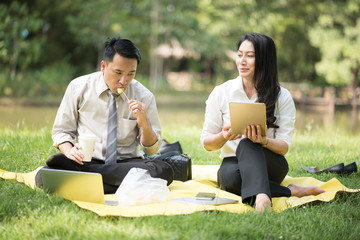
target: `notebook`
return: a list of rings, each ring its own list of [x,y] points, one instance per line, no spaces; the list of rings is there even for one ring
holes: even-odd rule
[[[233,133],[238,134],[243,134],[245,129],[250,125],[256,125],[260,124],[261,128],[261,132],[262,136],[267,136],[266,117],[266,105],[263,103],[249,103],[229,102],[230,117],[231,127]]]
[[[187,198],[179,198],[169,200],[172,201],[188,204],[192,204],[211,205],[216,205],[231,204],[239,202],[237,201],[239,200],[225,198],[217,197],[211,200],[204,200],[198,199],[195,197],[189,197]]]
[[[117,201],[105,201],[104,196],[103,182],[101,174],[97,173],[75,171],[61,170],[57,169],[41,168],[41,174],[43,185],[44,190],[61,196],[66,199],[73,201],[80,201],[96,203],[100,204],[113,205],[117,205]]]

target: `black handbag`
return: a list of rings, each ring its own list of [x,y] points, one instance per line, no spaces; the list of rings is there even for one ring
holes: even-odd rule
[[[146,158],[151,159],[156,159],[161,160],[166,162],[172,167],[174,174],[174,180],[186,181],[191,179],[192,177],[192,170],[191,163],[192,165],[191,159],[188,155],[183,153],[182,148],[179,142],[171,143],[165,140],[163,140],[162,144],[159,150],[159,153],[151,156],[146,156]]]
[[[159,148],[159,153],[161,154],[169,152],[177,151],[180,154],[184,153],[183,152],[181,145],[179,141],[172,143],[168,142],[167,140],[163,139],[161,145],[160,150]]]

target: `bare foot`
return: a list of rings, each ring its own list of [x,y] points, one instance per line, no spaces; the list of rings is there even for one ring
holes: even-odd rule
[[[261,193],[256,195],[255,206],[255,210],[259,212],[264,212],[265,210],[270,212],[271,210],[271,206],[272,204],[270,199],[268,195],[264,193]]]
[[[314,186],[307,187],[303,187],[293,184],[289,184],[287,187],[289,188],[291,192],[291,196],[301,197],[306,196],[313,195],[317,195],[326,191],[318,187]]]

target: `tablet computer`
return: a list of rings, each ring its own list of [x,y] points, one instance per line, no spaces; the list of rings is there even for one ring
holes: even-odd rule
[[[250,125],[261,125],[261,132],[262,136],[267,136],[266,115],[266,105],[263,103],[249,103],[229,102],[230,117],[231,127],[233,133],[238,134],[243,134],[245,129]]]

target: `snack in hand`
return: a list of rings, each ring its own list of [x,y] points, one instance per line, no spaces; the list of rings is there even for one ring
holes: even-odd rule
[[[117,88],[117,90],[118,94],[122,94],[124,92],[124,88]]]

